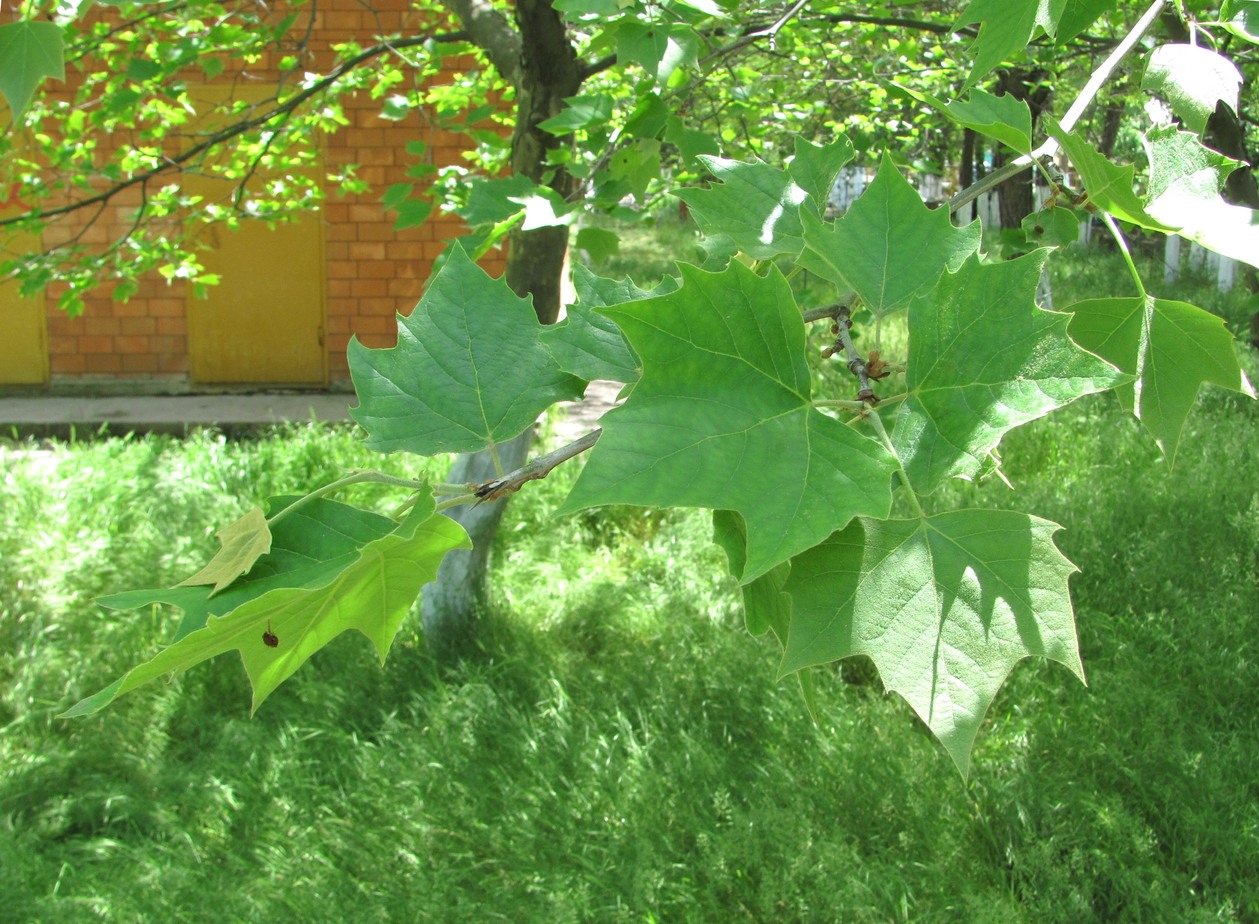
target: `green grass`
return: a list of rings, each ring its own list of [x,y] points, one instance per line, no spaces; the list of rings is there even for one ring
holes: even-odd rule
[[[0,449],[0,921],[116,921],[1199,921],[1259,919],[1259,489],[1259,407],[1218,389],[1204,393],[1173,472],[1109,397],[1092,398],[1009,435],[1001,451],[1015,494],[996,481],[958,486],[935,502],[1014,505],[1066,525],[1059,544],[1083,571],[1072,580],[1088,688],[1058,666],[1029,660],[1018,667],[983,727],[968,784],[905,706],[856,669],[819,672],[819,724],[809,721],[794,683],[776,681],[773,644],[744,633],[733,587],[700,512],[615,509],[558,520],[550,516],[573,472],[532,484],[510,506],[496,553],[494,600],[476,652],[454,666],[434,665],[411,622],[383,670],[357,636],[339,638],[250,716],[242,667],[228,657],[128,695],[101,715],[66,723],[53,716],[143,657],[174,624],[166,613],[101,613],[90,600],[102,592],[177,582],[214,550],[213,530],[267,494],[308,489],[363,464],[407,474],[402,459],[369,455],[348,431],[297,425],[253,441],[214,436],[93,441],[33,455],[23,446]],[[1120,279],[1101,256],[1054,284],[1070,300]],[[387,502],[363,487],[354,498]]]

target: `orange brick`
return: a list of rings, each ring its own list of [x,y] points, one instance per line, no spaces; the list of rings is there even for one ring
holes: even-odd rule
[[[127,355],[122,356],[122,371],[130,373],[156,373],[158,369],[158,360],[156,356],[147,354]]]
[[[370,297],[379,297],[387,295],[389,280],[377,278],[370,279],[357,279],[352,282],[352,293],[355,298]]]
[[[147,336],[158,332],[158,320],[150,317],[124,318],[119,321],[118,329],[121,334],[131,336]]]
[[[50,370],[52,374],[81,374],[86,372],[86,359],[84,355],[75,353],[66,355],[55,354],[50,357]]]
[[[181,352],[172,354],[158,355],[158,371],[165,373],[186,373],[188,370],[188,360],[187,355]]]
[[[114,354],[90,354],[85,357],[85,371],[89,373],[117,373],[122,371],[122,365],[121,356]]]
[[[391,278],[397,275],[397,270],[395,262],[390,260],[383,260],[370,262],[362,262],[358,264],[358,276],[366,278]]]
[[[350,259],[361,261],[374,261],[386,259],[386,244],[382,242],[358,242],[348,246]]]
[[[112,352],[113,346],[113,338],[109,336],[93,335],[82,335],[77,338],[77,348],[79,352],[86,354],[106,354]]]
[[[114,350],[121,354],[147,354],[150,350],[150,336],[118,336],[114,338]]]
[[[353,283],[350,279],[344,278],[339,278],[335,279],[328,279],[326,286],[326,292],[330,305],[333,300],[339,300],[350,296],[352,289]]]
[[[156,319],[156,334],[186,336],[188,323],[186,318],[182,317],[176,317],[168,318],[165,317]]]
[[[55,335],[50,333],[48,337],[48,347],[49,353],[55,356],[59,355],[74,354],[78,352],[78,337],[74,335]]]
[[[169,335],[158,335],[151,338],[151,348],[153,352],[158,354],[171,353],[182,353],[186,352],[186,338],[181,336]]]

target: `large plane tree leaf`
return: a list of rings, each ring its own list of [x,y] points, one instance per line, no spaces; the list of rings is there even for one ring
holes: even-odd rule
[[[1233,339],[1220,318],[1190,304],[1149,297],[1086,300],[1070,307],[1074,315],[1069,328],[1071,336],[1080,344],[1134,377],[1134,381],[1116,389],[1122,404],[1138,417],[1173,463],[1181,432],[1202,383],[1210,382],[1254,397],[1253,389],[1238,365]]]
[[[480,450],[515,437],[533,424],[542,411],[558,401],[579,399],[584,389],[583,381],[561,370],[541,340],[542,325],[538,322],[530,300],[517,297],[502,280],[492,278],[456,247],[410,316],[399,316],[397,346],[373,350],[352,339],[348,351],[350,371],[360,404],[350,412],[367,433],[366,445],[380,452],[407,451],[426,455]]]
[[[614,280],[598,276],[581,264],[573,266],[573,283],[578,301],[567,307],[565,321],[543,329],[542,338],[562,370],[585,380],[606,379],[628,384],[637,381],[640,373],[638,359],[615,323],[597,309],[643,299],[677,289],[674,277],[667,277],[655,290],[644,290],[628,279]]]
[[[62,28],[55,23],[23,20],[0,25],[0,93],[5,97],[15,120],[20,117],[41,81],[47,77],[64,79],[64,46]]]
[[[741,581],[751,581],[842,527],[855,515],[886,516],[890,508],[893,460],[879,444],[812,407],[809,376],[804,354],[805,333],[801,313],[783,276],[775,268],[763,277],[736,262],[722,273],[709,273],[683,265],[683,287],[667,296],[603,310],[621,326],[642,362],[643,375],[626,402],[603,417],[603,433],[561,511],[568,512],[603,504],[724,509],[738,511],[746,525],[747,548]]]
[[[782,668],[784,673],[857,655],[870,656],[887,688],[904,697],[945,747],[963,775],[968,772],[970,752],[982,718],[1014,665],[1023,657],[1040,656],[1060,662],[1084,680],[1067,581],[1075,569],[1052,542],[1059,525],[1021,513],[992,510],[962,510],[922,519],[878,521],[861,518],[817,547],[794,558],[786,588],[792,599],[791,623]]]
[[[239,650],[253,688],[253,709],[317,651],[348,629],[357,629],[370,639],[382,663],[404,618],[408,615],[423,585],[435,579],[438,565],[450,549],[471,547],[465,531],[453,520],[437,513],[431,496],[416,502],[406,519],[390,531],[361,545],[351,557],[323,563],[321,578],[307,586],[277,588],[255,596],[220,616],[209,616],[204,627],[183,637],[100,692],[81,701],[64,714],[68,717],[93,713],[129,691],[170,671],[181,671],[231,650]]]
[[[880,316],[906,307],[915,293],[934,284],[946,269],[955,269],[979,247],[981,229],[978,220],[963,228],[954,228],[947,209],[929,210],[889,157],[884,157],[875,180],[833,226],[806,212],[802,216],[804,224],[804,248],[798,263],[839,286],[853,289],[869,309]]]
[[[985,265],[973,257],[956,272],[944,275],[934,289],[918,298],[909,311],[910,341],[906,375],[908,395],[898,409],[892,439],[915,491],[928,494],[949,477],[974,477],[1005,433],[1089,393],[1105,390],[1124,380],[1124,376],[1104,361],[1076,346],[1066,334],[1070,315],[1038,309],[1034,297],[1046,252],[1040,251],[1013,261]]]
[[[1150,165],[1150,185],[1147,209],[1156,219],[1177,228],[1178,234],[1216,252],[1259,267],[1259,214],[1255,210],[1227,202],[1222,195],[1226,178],[1240,163],[1205,147],[1196,135],[1169,127],[1147,133],[1146,144]]]
[[[1214,112],[1218,102],[1222,100],[1236,112],[1239,107],[1239,95],[1243,80],[1241,72],[1228,58],[1202,46],[1183,44],[1168,44],[1157,47],[1151,54],[1142,83],[1143,88],[1162,95],[1171,106],[1173,113],[1192,131],[1199,134],[1205,129],[1207,120]]]
[[[1051,36],[1055,33],[1058,19],[1063,12],[1068,0],[971,0],[956,25],[979,24],[980,28],[978,35],[970,50],[974,65],[967,80],[968,86],[994,69],[1014,53],[1021,52],[1031,39],[1038,28]]]
[[[747,163],[701,155],[700,160],[720,183],[707,188],[679,190],[676,195],[686,203],[706,238],[705,246],[713,252],[731,254],[740,251],[757,260],[771,259],[784,254],[796,255],[801,247],[800,205],[808,199],[808,192],[795,182],[787,171],[757,160]]]

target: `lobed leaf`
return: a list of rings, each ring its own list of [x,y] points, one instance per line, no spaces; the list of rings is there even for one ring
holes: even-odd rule
[[[183,636],[150,660],[137,667],[101,691],[77,703],[62,716],[71,717],[94,713],[129,691],[171,671],[181,671],[230,650],[239,650],[253,688],[253,710],[310,657],[342,632],[355,628],[371,640],[382,663],[402,622],[411,609],[423,585],[435,579],[438,565],[450,549],[471,547],[466,532],[454,520],[436,513],[432,496],[419,500],[403,521],[388,532],[356,547],[355,553],[320,563],[306,586],[284,586],[263,591],[263,581],[252,585],[253,594],[227,613],[209,616],[204,627]],[[329,501],[319,504],[327,512]]]
[[[802,245],[799,208],[809,194],[796,183],[788,172],[757,160],[747,163],[702,155],[698,158],[720,183],[706,189],[679,190],[676,195],[688,205],[697,223],[707,239],[705,246],[714,251],[729,254],[741,252],[757,260],[765,260],[786,254],[798,254]]]
[[[585,383],[561,370],[541,339],[541,329],[530,300],[517,297],[502,280],[490,278],[457,246],[409,317],[399,316],[397,346],[372,350],[353,338],[348,349],[350,371],[360,403],[350,414],[368,433],[366,445],[380,452],[406,451],[424,454],[477,451],[515,437],[535,422],[540,413],[554,402],[580,398]]]
[[[781,671],[786,673],[856,655],[870,656],[888,689],[904,697],[944,746],[964,777],[968,773],[970,752],[983,717],[1014,665],[1027,656],[1042,656],[1063,664],[1084,681],[1067,579],[1076,569],[1057,549],[1052,539],[1059,525],[1021,513],[992,510],[961,510],[927,518],[883,521],[860,518],[822,544],[794,558],[785,589],[792,599],[791,623]]]
[[[1080,174],[1090,202],[1118,219],[1152,230],[1167,232],[1176,229],[1159,221],[1148,213],[1134,189],[1134,170],[1132,166],[1119,167],[1107,160],[1095,147],[1078,135],[1064,132],[1056,122],[1047,118],[1052,136],[1056,138]]]
[[[890,509],[893,461],[883,447],[812,407],[801,313],[783,276],[773,267],[764,278],[736,262],[722,273],[708,273],[683,264],[683,285],[676,293],[604,310],[623,330],[642,362],[642,377],[624,404],[603,417],[603,433],[560,512],[570,512],[603,504],[696,507],[737,511],[746,525],[748,551],[739,578],[747,584],[822,539],[860,513],[884,517]]]
[[[1122,404],[1139,418],[1173,464],[1180,435],[1202,383],[1209,382],[1254,397],[1254,392],[1238,364],[1233,339],[1220,318],[1188,303],[1148,297],[1087,300],[1072,306],[1073,316],[1069,327],[1070,337],[1135,378],[1116,390]]]
[[[61,27],[54,23],[28,20],[0,24],[0,92],[6,99],[15,121],[21,116],[42,80],[47,77],[64,80],[64,41]]]
[[[979,33],[970,50],[973,61],[972,69],[967,79],[968,86],[1026,47],[1038,28],[1052,36],[1056,30],[1056,25],[1068,0],[972,0],[957,21],[957,26],[979,23]]]
[[[251,569],[259,558],[271,550],[272,536],[262,507],[254,507],[235,522],[217,531],[222,549],[205,567],[177,586],[215,585],[210,595],[216,594]]]
[[[929,209],[891,160],[884,156],[875,180],[832,227],[810,214],[804,213],[804,247],[798,263],[841,287],[852,288],[875,315],[884,315],[906,307],[915,293],[934,284],[946,270],[956,269],[966,258],[977,251],[982,233],[978,220],[960,229],[953,226],[947,209]]]
[[[1193,132],[1200,134],[1205,130],[1207,120],[1214,112],[1218,102],[1223,101],[1237,113],[1239,109],[1239,95],[1243,77],[1237,67],[1227,58],[1205,47],[1183,44],[1168,44],[1157,47],[1151,54],[1141,86],[1166,98],[1176,116]]]
[[[1041,310],[1033,300],[1047,251],[1042,250],[1012,261],[986,265],[973,256],[957,272],[944,275],[933,290],[920,296],[909,309],[910,344],[906,375],[908,393],[897,413],[891,438],[914,490],[926,495],[949,477],[973,478],[1005,433],[1089,393],[1110,389],[1126,377],[1098,357],[1079,348],[1066,334],[1070,315]]]

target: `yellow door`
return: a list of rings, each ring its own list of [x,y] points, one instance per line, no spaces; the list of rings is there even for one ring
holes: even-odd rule
[[[269,229],[263,222],[243,220],[235,231],[217,225],[206,230],[201,240],[210,248],[197,255],[208,272],[220,275],[220,284],[208,288],[206,297],[200,299],[190,292],[187,305],[190,378],[196,384],[248,384],[327,385],[326,353],[323,346],[326,305],[322,223],[318,215],[313,215]],[[233,184],[204,176],[187,176],[183,184],[185,191],[223,201],[233,194]],[[202,88],[199,94],[214,94],[218,88]]]
[[[0,384],[45,384],[49,379],[49,358],[46,333],[45,300],[43,291],[25,298],[20,295],[18,282],[12,280],[0,281]],[[0,232],[3,242],[2,256],[5,260],[36,252],[41,244],[37,236],[26,234],[10,237]],[[21,191],[7,184],[0,191],[0,216],[8,217],[25,211],[16,197]],[[7,105],[0,100],[0,124],[9,124],[9,111]],[[24,140],[19,133],[14,139],[15,147],[20,146]]]

